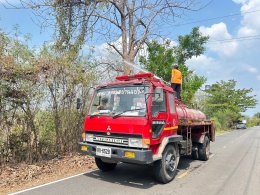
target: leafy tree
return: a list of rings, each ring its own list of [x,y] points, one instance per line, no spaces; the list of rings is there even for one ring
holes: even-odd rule
[[[255,116],[253,117],[260,118],[260,113],[259,112],[253,115]]]
[[[25,141],[26,151],[25,157],[28,162],[32,162],[34,154],[37,159],[38,134],[35,122],[35,116],[39,109],[41,99],[43,95],[41,91],[42,87],[39,77],[37,67],[34,66],[35,58],[33,51],[29,48],[27,44],[21,42],[17,37],[10,39],[8,36],[1,32],[0,41],[4,43],[1,50],[5,51],[0,53],[1,65],[0,73],[1,79],[0,86],[1,90],[0,94],[1,104],[1,110],[0,121],[1,125],[0,129],[8,129],[8,133],[4,135],[11,149],[14,158],[22,153],[19,149],[19,144]],[[16,137],[17,134],[22,137]]]
[[[182,101],[189,105],[191,105],[193,98],[195,94],[202,85],[206,82],[206,78],[202,76],[196,74],[185,65],[186,60],[190,59],[193,56],[197,56],[201,54],[205,51],[205,44],[209,37],[202,35],[197,27],[195,27],[190,34],[183,36],[179,36],[179,42],[177,46],[171,47],[170,45],[170,41],[166,41],[161,44],[156,41],[151,41],[148,45],[148,56],[140,56],[140,63],[144,65],[146,69],[160,77],[165,81],[171,83],[171,73],[172,67],[174,63],[179,63],[179,68],[182,73],[183,77],[182,94]]]
[[[174,49],[170,47],[170,41],[166,41],[165,43],[161,44],[154,40],[150,42],[149,42],[147,46],[148,55],[147,59],[145,56],[141,56],[139,60],[145,67],[147,70],[153,73],[163,79],[164,81],[169,82],[171,81],[171,72],[173,64],[175,61],[174,53]]]
[[[229,129],[233,126],[234,122],[236,122],[241,116],[239,112],[233,112],[232,110],[226,109],[224,110],[218,110],[215,112],[214,113],[212,118],[215,122],[217,130],[225,130]]]
[[[181,95],[182,99],[183,102],[190,106],[192,105],[194,97],[196,93],[206,81],[207,80],[206,77],[195,74],[193,70],[189,70],[187,66],[181,64],[179,67],[180,71],[182,72],[183,80]]]
[[[207,105],[205,109],[206,113],[210,116],[214,116],[214,113],[219,112],[223,112],[228,110],[233,113],[237,113],[244,112],[249,108],[251,108],[255,106],[257,102],[254,95],[250,95],[250,94],[253,90],[252,88],[248,89],[236,89],[236,81],[234,80],[225,81],[221,80],[221,81],[211,85],[210,89],[205,91],[208,93],[208,97],[206,99],[206,105]],[[235,115],[232,120],[238,120],[241,115]]]
[[[29,47],[26,41],[20,41],[21,34],[16,33],[15,37],[8,36],[4,33],[0,31],[0,131],[0,166],[6,162],[18,162],[25,161],[31,163],[39,160],[68,152],[72,152],[76,150],[76,144],[79,140],[83,123],[82,122],[86,112],[86,105],[89,100],[88,92],[90,85],[95,83],[97,74],[84,55],[76,58],[71,58],[71,54],[68,52],[61,53],[49,46],[44,46],[37,52]],[[76,110],[75,104],[78,97],[82,98],[82,110]]]
[[[194,27],[189,35],[179,36],[178,39],[179,44],[174,48],[175,50],[175,54],[177,59],[177,63],[180,65],[184,65],[186,61],[194,56],[196,56],[196,57],[204,53],[206,48],[205,49],[205,45],[209,38],[209,36],[203,36],[198,27]]]
[[[259,126],[260,124],[260,113],[256,113],[253,117],[248,117],[247,120],[247,127]]]

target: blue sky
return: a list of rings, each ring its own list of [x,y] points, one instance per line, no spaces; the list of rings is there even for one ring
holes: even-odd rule
[[[224,80],[235,79],[239,88],[253,88],[259,102],[256,108],[248,110],[245,114],[252,115],[257,112],[260,112],[260,62],[259,58],[260,52],[260,0],[203,0],[202,3],[212,2],[206,7],[199,11],[191,12],[187,12],[180,18],[176,19],[176,25],[171,26],[167,25],[163,26],[160,30],[172,40],[176,40],[178,35],[184,34],[188,34],[194,26],[199,26],[202,33],[206,35],[210,35],[210,39],[208,44],[206,53],[196,58],[193,58],[186,63],[199,74],[208,77],[208,85],[217,81]],[[39,46],[45,42],[52,42],[53,29],[48,28],[42,29],[35,19],[35,15],[29,10],[23,9],[6,9],[3,4],[5,4],[5,0],[0,0],[0,28],[7,33],[13,34],[13,27],[18,24],[21,32],[24,34],[32,34],[31,44]],[[9,0],[9,2],[17,3],[17,0]],[[220,16],[228,16],[212,20]]]

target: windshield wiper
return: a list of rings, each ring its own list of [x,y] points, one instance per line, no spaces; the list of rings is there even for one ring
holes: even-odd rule
[[[139,109],[126,110],[120,113],[113,115],[113,117],[111,118],[116,118],[123,114],[127,112],[134,111],[143,110],[146,108],[137,108]]]

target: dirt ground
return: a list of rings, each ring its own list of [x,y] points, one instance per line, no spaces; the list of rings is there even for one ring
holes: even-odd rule
[[[77,154],[70,155],[57,158],[53,159],[49,161],[45,161],[31,165],[25,164],[19,164],[10,166],[0,167],[0,194],[5,194],[22,190],[50,182],[67,177],[78,174],[86,172],[88,170],[96,168],[94,161],[94,158],[89,156]]]

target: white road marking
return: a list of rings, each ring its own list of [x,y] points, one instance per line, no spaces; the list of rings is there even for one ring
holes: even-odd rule
[[[66,180],[76,177],[92,172],[99,169],[96,169],[98,168],[91,170],[90,170],[86,172],[82,173],[72,176],[68,177],[58,180],[44,184],[30,188],[20,191],[9,194],[12,195],[19,194],[25,192],[39,188],[49,185],[60,182]]]
[[[142,186],[144,185],[141,183],[129,182],[129,183]]]
[[[210,154],[209,158],[211,158],[215,156],[215,154]]]

